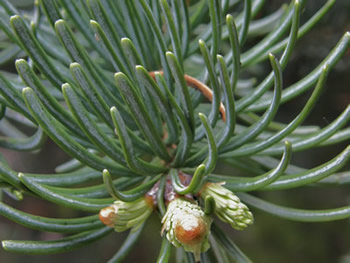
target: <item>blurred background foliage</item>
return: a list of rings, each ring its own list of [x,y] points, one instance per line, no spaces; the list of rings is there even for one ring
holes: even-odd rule
[[[350,220],[345,220],[322,223],[304,223],[284,220],[259,211],[254,210],[255,223],[243,232],[233,231],[229,225],[220,224],[240,248],[255,262],[316,262],[323,263],[334,262],[345,263],[350,262]],[[287,86],[302,78],[308,72],[319,64],[346,31],[350,30],[350,0],[338,0],[330,11],[312,31],[298,41],[291,59],[283,73],[284,85]],[[350,51],[345,55],[329,74],[324,93],[305,124],[325,126],[335,119],[350,102]],[[106,262],[112,255],[128,233],[115,233],[78,250],[56,255],[29,255],[13,254],[1,251],[0,256],[0,262],[14,263],[21,262],[47,262],[54,263],[63,262],[67,263],[80,262]],[[283,196],[279,191],[259,193],[265,199],[289,206],[310,209],[320,209],[344,205],[350,203],[350,196],[349,185],[316,189],[311,187],[285,190]],[[48,141],[39,153],[21,153],[8,150],[0,149],[11,167],[18,171],[38,173],[52,173],[57,165],[69,160],[68,156],[57,147],[52,141]],[[155,262],[158,255],[161,241],[159,219],[154,214],[148,221],[140,240],[135,249],[124,262]],[[26,197],[21,203],[4,196],[6,203],[20,210],[43,216],[58,217],[76,217],[85,215],[81,212],[70,210],[33,197]],[[48,240],[60,238],[62,234],[56,233],[42,232],[26,228],[0,216],[0,239]],[[329,156],[334,156],[347,146],[348,142],[344,142],[337,145],[304,151],[300,153],[294,153],[292,162],[306,168],[310,168],[329,160]],[[287,123],[302,107],[310,94],[306,93],[294,100],[281,106],[276,119]],[[289,3],[289,1],[269,0],[258,16],[262,17],[276,10],[284,3]],[[302,19],[310,16],[327,1],[314,0],[308,0]],[[30,8],[34,0],[11,1],[14,5]],[[267,66],[256,69],[262,77],[271,69]],[[9,64],[5,67],[14,69],[14,65]]]

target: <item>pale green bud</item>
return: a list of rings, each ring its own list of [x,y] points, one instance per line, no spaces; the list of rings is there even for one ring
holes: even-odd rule
[[[104,208],[100,211],[99,216],[100,220],[106,225],[115,229],[115,231],[120,232],[124,231],[130,228],[134,231],[142,225],[142,224],[148,217],[152,212],[153,208],[147,201],[144,197],[139,199],[132,202],[124,202],[119,200],[114,202],[111,206]]]
[[[215,212],[218,217],[223,221],[230,224],[234,229],[241,230],[245,228],[249,225],[253,223],[253,216],[246,205],[242,203],[238,197],[234,193],[222,186],[223,183],[207,183],[203,188],[201,192],[201,196],[204,200],[207,195],[212,197],[215,201]]]

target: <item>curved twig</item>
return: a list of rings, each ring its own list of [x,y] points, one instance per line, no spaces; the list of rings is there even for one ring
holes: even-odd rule
[[[211,103],[213,99],[213,93],[211,89],[206,85],[197,79],[186,74],[185,73],[184,78],[185,80],[187,85],[190,87],[195,89],[202,93],[204,97],[206,97]],[[220,103],[220,108],[219,108],[221,115],[222,120],[225,122],[226,122],[226,116],[224,104]],[[164,74],[162,70],[158,71],[155,71],[149,72],[150,76],[154,79],[155,79],[155,73],[157,72],[162,75]]]

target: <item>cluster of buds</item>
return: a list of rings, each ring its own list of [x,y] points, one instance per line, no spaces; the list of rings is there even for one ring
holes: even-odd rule
[[[224,183],[207,183],[201,191],[201,196],[204,200],[207,196],[211,196],[215,201],[215,214],[223,221],[231,225],[234,229],[238,230],[242,230],[254,222],[253,216],[246,205],[241,202],[240,199],[229,190],[222,186]]]
[[[167,209],[161,221],[163,225],[161,235],[166,234],[167,239],[176,247],[182,247],[185,251],[193,253],[196,261],[200,261],[200,253],[207,251],[210,246],[208,240],[212,221],[212,217],[206,214],[197,203],[193,194],[180,195],[175,191],[170,179],[168,179],[165,184],[164,199]],[[157,205],[157,193],[159,189],[159,181],[143,198],[130,202],[116,201],[110,206],[105,208],[100,211],[100,220],[106,225],[113,228],[118,232],[124,231],[130,228],[135,231],[150,215]],[[253,223],[253,216],[246,205],[241,203],[240,199],[229,190],[223,187],[223,183],[206,183],[199,193],[199,195],[202,199],[206,199],[209,195],[215,202],[215,214],[223,221],[230,224],[234,229],[241,230]],[[180,172],[178,175],[182,185],[187,186],[191,181],[191,176]]]
[[[153,206],[148,203],[146,198],[141,198],[131,202],[124,202],[119,200],[115,201],[112,205],[104,208],[100,211],[99,216],[100,220],[106,225],[110,227],[115,229],[115,231],[120,232],[124,231],[130,228],[134,231],[141,226],[143,222],[147,219],[152,212]]]
[[[200,253],[207,251],[210,247],[208,241],[209,232],[212,219],[204,213],[198,205],[182,198],[177,198],[169,203],[167,211],[162,220],[163,225],[162,232],[166,231],[166,238],[176,247],[183,247],[185,251],[194,253],[196,261],[199,261]]]

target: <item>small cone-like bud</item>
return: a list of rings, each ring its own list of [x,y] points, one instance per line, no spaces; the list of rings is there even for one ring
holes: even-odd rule
[[[152,212],[153,208],[145,198],[141,198],[132,202],[124,202],[119,200],[114,202],[111,206],[104,208],[100,211],[99,216],[100,220],[106,225],[115,229],[115,231],[120,232],[124,231],[130,228],[133,230],[135,230],[142,225],[142,224],[148,217]]]
[[[242,203],[238,197],[234,193],[222,186],[222,183],[207,183],[201,191],[201,196],[204,200],[204,198],[209,195],[215,200],[215,212],[220,219],[225,222],[230,224],[234,229],[241,230],[245,228],[249,225],[253,223],[253,216],[246,205]]]
[[[209,249],[208,237],[209,235],[212,219],[204,214],[204,213],[198,205],[181,198],[177,198],[169,203],[167,211],[162,220],[163,225],[162,234],[164,230],[167,232],[166,237],[174,246],[178,247],[182,246],[185,250],[185,251],[194,253],[196,261],[199,261],[201,252],[204,252]]]

